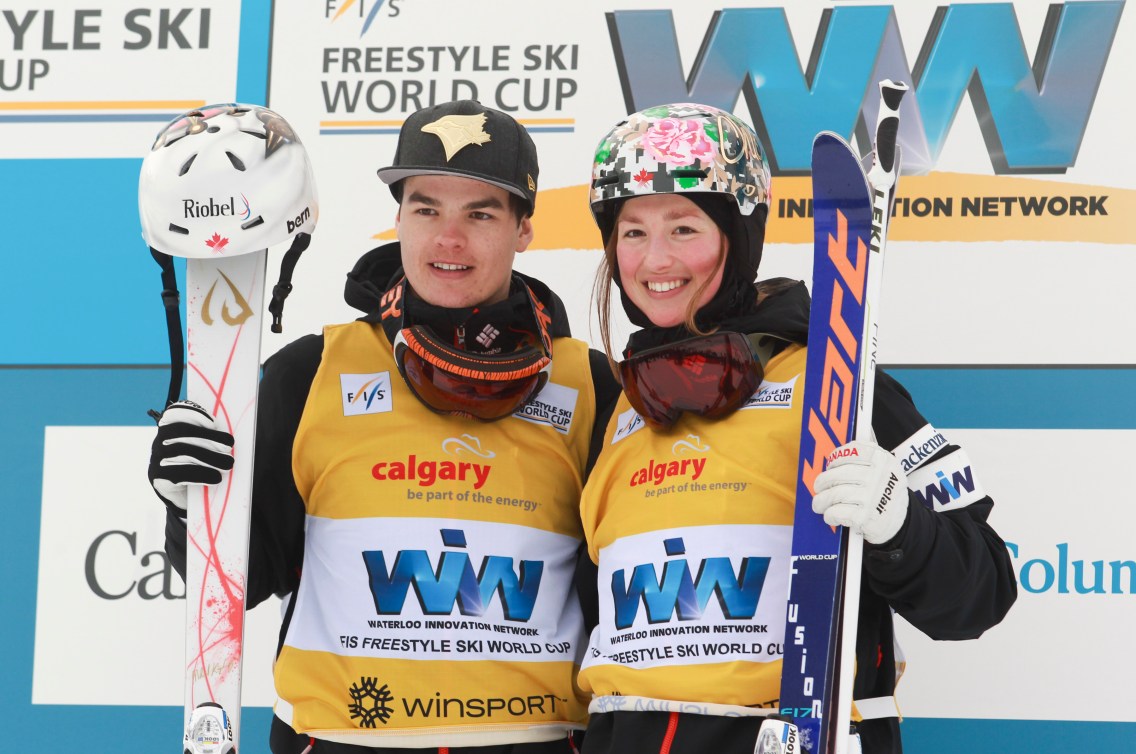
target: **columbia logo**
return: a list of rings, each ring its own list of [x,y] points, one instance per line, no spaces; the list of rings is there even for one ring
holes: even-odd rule
[[[475,337],[476,341],[486,348],[490,347],[496,338],[501,332],[492,326],[487,324],[480,333]]]

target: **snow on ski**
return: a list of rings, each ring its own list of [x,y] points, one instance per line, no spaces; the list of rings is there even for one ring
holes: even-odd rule
[[[857,437],[870,437],[870,420],[857,430],[857,416],[871,412],[871,396],[860,393],[865,369],[874,377],[876,341],[875,306],[879,295],[880,255],[886,231],[891,185],[879,187],[884,193],[882,209],[874,208],[873,195],[856,154],[841,137],[825,131],[814,139],[812,162],[814,233],[814,265],[800,454],[793,533],[790,585],[780,699],[781,712],[793,718],[800,730],[802,743],[811,754],[843,752],[847,744],[862,540],[848,545],[848,530],[829,527],[812,509],[812,485],[833,449]],[[894,180],[898,101],[906,87],[882,82],[883,101],[877,135],[880,168]],[[839,672],[842,642],[847,672]],[[844,583],[846,573],[853,579]]]

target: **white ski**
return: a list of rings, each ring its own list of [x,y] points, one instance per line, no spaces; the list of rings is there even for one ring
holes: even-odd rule
[[[229,754],[239,749],[244,615],[255,424],[267,251],[225,258],[187,260],[186,289],[188,336],[187,398],[206,408],[216,419],[218,427],[234,435],[234,467],[218,485],[189,487],[186,577],[185,754]]]

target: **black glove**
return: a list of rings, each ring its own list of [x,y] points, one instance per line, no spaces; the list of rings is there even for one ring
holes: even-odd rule
[[[216,429],[216,421],[207,410],[192,401],[181,401],[168,405],[158,423],[158,432],[152,446],[148,475],[151,484],[160,499],[184,517],[187,506],[187,485],[208,485],[220,483],[223,471],[231,470],[234,462],[232,454],[234,439],[229,433]]]

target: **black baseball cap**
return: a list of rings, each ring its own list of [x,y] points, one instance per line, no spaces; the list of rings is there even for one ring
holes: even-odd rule
[[[474,100],[458,100],[428,107],[412,113],[405,121],[400,131],[393,164],[377,171],[381,180],[389,185],[396,200],[401,201],[401,179],[418,175],[457,175],[480,180],[499,187],[526,200],[530,216],[534,210],[537,190],[538,162],[535,145],[525,128],[508,114],[485,106]]]

